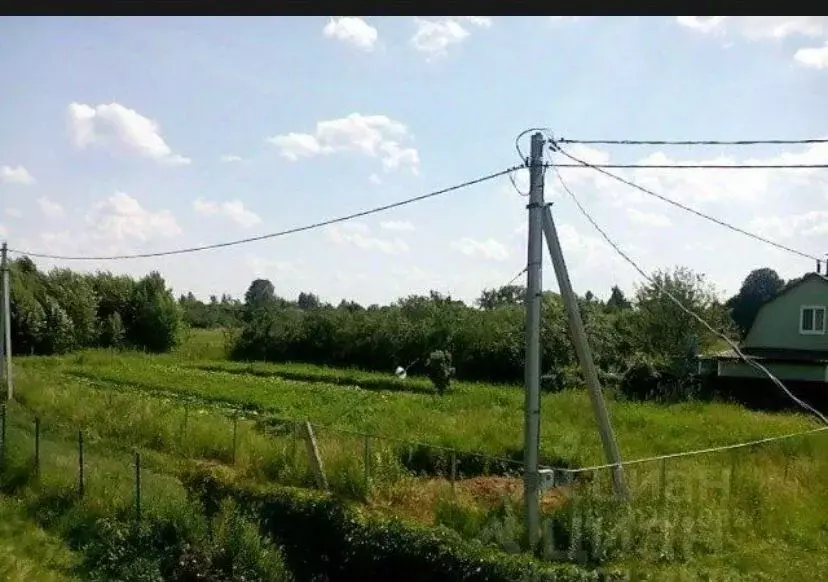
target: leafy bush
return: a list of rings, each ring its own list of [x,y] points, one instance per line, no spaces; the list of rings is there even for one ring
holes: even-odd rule
[[[286,582],[293,579],[286,567],[280,550],[260,536],[254,523],[243,516],[231,499],[221,504],[211,523],[212,535],[184,520],[168,517],[154,516],[139,523],[113,518],[75,521],[69,534],[70,544],[81,551],[86,579],[95,581],[124,580],[146,582],[205,580],[241,580],[269,582]]]
[[[428,376],[438,393],[442,395],[449,389],[455,370],[452,364],[451,353],[437,350],[430,354],[426,363],[426,368]]]
[[[394,580],[401,582],[426,580],[460,582],[464,581],[503,582],[518,580],[622,580],[618,572],[589,572],[577,566],[560,564],[543,565],[527,557],[510,556],[463,540],[459,534],[442,527],[433,528],[409,524],[404,521],[369,517],[322,493],[295,489],[239,484],[209,468],[195,468],[181,477],[184,483],[209,513],[229,496],[241,505],[256,508],[262,531],[281,544],[288,564],[298,580]]]
[[[668,403],[690,400],[703,396],[699,380],[689,368],[690,362],[683,359],[676,359],[669,361],[663,358],[649,356],[638,352],[631,358],[629,366],[623,376],[619,385],[619,391],[625,398],[635,401],[651,400]]]

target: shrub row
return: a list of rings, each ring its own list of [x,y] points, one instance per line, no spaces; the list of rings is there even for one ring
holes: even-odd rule
[[[243,325],[229,349],[232,358],[241,361],[302,362],[389,371],[401,365],[413,373],[426,375],[429,356],[438,351],[448,352],[447,369],[453,367],[458,379],[518,383],[524,376],[525,330],[525,310],[517,301],[478,302],[486,308],[475,308],[432,291],[429,296],[411,296],[386,306],[324,305],[300,307],[272,297],[272,293],[253,294],[253,284],[243,312]],[[665,360],[686,362],[716,343],[717,337],[685,311],[687,307],[718,328],[729,331],[733,324],[702,276],[680,267],[672,272],[656,272],[649,283],[638,289],[633,302],[627,302],[616,289],[616,300],[604,303],[587,294],[578,303],[597,369],[609,377],[626,372],[637,353]],[[582,384],[571,339],[568,320],[560,295],[546,292],[541,299],[541,353],[547,390],[558,390]],[[667,291],[683,305],[679,307],[662,292]]]
[[[325,307],[308,310],[274,305],[266,309],[259,309],[243,327],[230,350],[232,359],[280,362],[309,362],[333,366],[389,371],[401,366],[416,374],[425,374],[429,355],[436,350],[448,350],[458,379],[516,383],[522,380],[524,372],[525,315],[521,306],[511,305],[485,311],[469,307],[461,303],[429,298],[410,298],[391,306],[359,310]],[[632,344],[622,331],[632,312],[609,312],[598,306],[584,306],[583,315],[598,366],[606,370],[622,369],[626,358],[632,351]],[[547,294],[543,300],[542,355],[545,371],[562,370],[577,364],[571,343],[562,302],[558,296]],[[562,378],[555,385],[563,387]]]
[[[207,516],[217,511],[223,499],[232,498],[241,506],[248,508],[258,517],[262,531],[282,547],[287,563],[297,578],[303,580],[395,580],[399,582],[440,581],[511,582],[523,580],[529,581],[622,580],[621,572],[591,572],[578,566],[565,564],[542,564],[528,557],[513,556],[464,540],[456,533],[442,527],[428,528],[393,519],[370,516],[324,494],[302,490],[235,483],[232,478],[214,468],[194,467],[183,476],[183,482],[193,496],[199,499]]]

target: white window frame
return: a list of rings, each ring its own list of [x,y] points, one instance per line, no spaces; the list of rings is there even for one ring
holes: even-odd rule
[[[826,332],[826,326],[828,323],[825,318],[828,317],[828,313],[826,313],[826,306],[822,305],[804,305],[800,307],[799,326],[799,333],[802,335],[824,335]],[[814,324],[817,320],[815,315],[817,311],[823,311],[823,316],[822,320],[823,324],[822,329],[804,330],[803,327],[803,315],[806,310],[814,310]]]

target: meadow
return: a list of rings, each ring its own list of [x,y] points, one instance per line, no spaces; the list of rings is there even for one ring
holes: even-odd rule
[[[82,429],[88,446],[89,483],[83,516],[128,513],[132,504],[132,454],[141,450],[147,472],[144,496],[147,512],[187,514],[177,520],[198,522],[178,478],[194,461],[224,470],[225,481],[238,488],[280,485],[313,489],[315,483],[301,434],[301,421],[312,422],[332,496],[368,515],[397,517],[424,526],[444,525],[466,540],[477,540],[505,554],[517,552],[522,544],[520,461],[522,457],[523,393],[519,386],[456,382],[445,396],[437,396],[426,379],[299,364],[227,362],[219,332],[195,332],[174,352],[163,356],[95,349],[69,355],[16,358],[16,403],[9,407],[9,450],[31,451],[33,418],[37,417],[44,432],[39,475],[0,500],[2,514],[0,574],[8,579],[68,579],[88,557],[71,524],[80,508],[46,520],[41,509],[76,481],[75,436]],[[574,483],[557,488],[545,496],[545,559],[590,567],[623,568],[653,579],[821,579],[828,566],[828,450],[825,432],[742,449],[631,466],[626,472],[634,500],[621,507],[609,497],[609,476],[605,471],[583,472]],[[608,405],[625,460],[717,446],[809,430],[818,425],[805,415],[756,413],[731,404],[688,402],[670,405],[625,401],[610,394]],[[575,469],[602,463],[603,458],[588,399],[582,390],[567,390],[542,396],[541,460],[548,467]],[[203,524],[190,526],[189,536],[197,539]],[[274,565],[256,571],[283,571]]]

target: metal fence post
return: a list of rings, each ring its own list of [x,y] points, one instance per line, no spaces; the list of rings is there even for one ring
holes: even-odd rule
[[[136,451],[135,456],[135,503],[136,521],[140,523],[141,517],[141,466],[140,453]]]
[[[233,416],[232,441],[232,464],[235,465],[236,464],[237,444],[238,420],[238,411],[235,411]]]
[[[6,404],[2,403],[0,406],[0,470],[4,470],[7,438],[7,411]]]
[[[666,482],[667,478],[666,471],[666,459],[661,459],[659,466],[659,488],[660,490],[659,497],[660,502],[663,506],[666,502]]]
[[[364,483],[366,498],[370,491],[370,470],[371,466],[370,459],[370,436],[365,434],[364,439],[364,448],[363,452],[364,462]]]
[[[182,448],[186,439],[187,433],[188,424],[189,408],[189,402],[185,400],[184,405],[184,414],[181,432],[181,439]]]
[[[452,494],[456,493],[457,464],[456,451],[452,450],[451,453],[451,471],[450,478],[452,490]]]
[[[85,492],[84,473],[84,449],[83,434],[82,430],[78,430],[78,466],[79,470],[78,475],[78,493],[81,498],[83,497]]]
[[[40,421],[39,417],[35,417],[35,454],[34,465],[35,475],[39,477],[40,473]]]
[[[292,423],[291,448],[291,456],[293,469],[297,470],[298,466],[297,459],[297,455],[298,421],[293,420]]]

